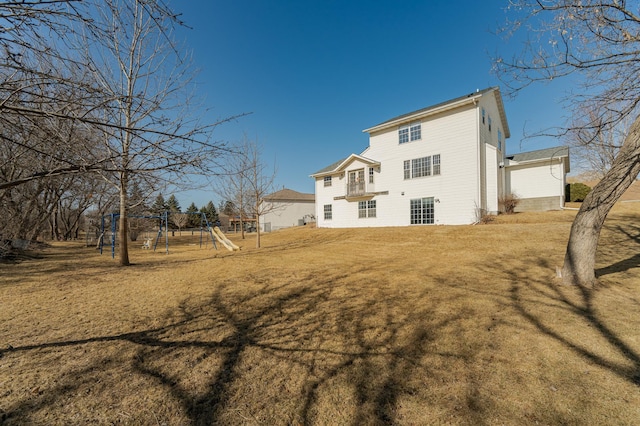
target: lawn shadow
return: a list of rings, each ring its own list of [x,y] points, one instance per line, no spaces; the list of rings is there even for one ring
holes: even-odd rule
[[[611,320],[606,311],[599,310],[596,299],[599,293],[608,291],[606,287],[587,288],[580,286],[565,286],[550,274],[546,277],[534,278],[527,274],[526,267],[519,272],[515,268],[508,272],[510,283],[510,305],[524,319],[545,335],[553,339],[572,352],[598,366],[603,368],[624,380],[636,386],[640,386],[640,354],[606,322]],[[563,327],[563,323],[554,322],[551,318],[561,318],[568,322],[580,320],[589,332],[595,332],[599,342],[606,342],[606,347],[625,361],[615,361],[612,356],[605,356],[601,346],[591,347],[577,338],[575,331],[569,332]],[[551,265],[541,257],[530,261],[547,270],[552,271]],[[550,317],[541,314],[539,308],[542,304],[548,310],[555,314]]]
[[[640,267],[640,253],[636,253],[640,249],[640,226],[633,225],[638,218],[634,218],[624,226],[620,225],[608,226],[605,225],[608,231],[620,237],[609,244],[610,248],[603,242],[600,243],[600,251],[607,251],[607,249],[617,254],[622,248],[622,246],[629,246],[628,252],[636,252],[630,256],[604,267],[596,269],[596,277],[600,277],[611,274],[621,272]]]
[[[373,276],[368,267],[344,272],[318,271],[281,283],[265,277],[255,277],[252,291],[242,291],[243,282],[221,282],[207,299],[185,299],[176,311],[167,313],[167,324],[138,331],[0,349],[0,356],[38,357],[45,353],[85,348],[95,345],[123,345],[121,357],[77,369],[75,374],[58,378],[55,385],[45,386],[19,403],[5,408],[4,416],[8,423],[30,422],[32,413],[59,405],[63,400],[81,395],[97,377],[127,365],[128,371],[149,387],[165,394],[178,405],[189,424],[197,425],[246,423],[315,424],[334,421],[353,424],[389,424],[398,421],[398,401],[429,391],[414,377],[446,375],[442,368],[428,365],[424,356],[448,358],[467,366],[474,359],[473,350],[458,353],[437,349],[435,343],[455,327],[465,312],[435,315],[439,302],[428,303],[428,292],[403,294],[385,289],[384,282],[371,283],[364,296],[356,281],[351,289],[341,282],[353,275]],[[351,412],[346,418],[332,417],[341,415],[341,404]],[[346,396],[346,402],[327,402],[338,395]],[[478,408],[477,424],[482,424],[482,408]]]

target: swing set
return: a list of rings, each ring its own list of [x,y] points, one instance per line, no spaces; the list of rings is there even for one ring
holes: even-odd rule
[[[169,255],[169,232],[168,222],[170,212],[166,211],[159,215],[154,215],[150,216],[142,215],[128,215],[127,218],[150,219],[155,219],[159,220],[158,229],[155,239],[148,236],[145,236],[142,246],[143,249],[152,249],[155,253],[158,243],[163,235],[164,229],[165,253]],[[107,215],[103,215],[101,219],[101,234],[98,240],[98,247],[102,256],[103,252],[105,231],[105,219],[109,217],[110,225],[110,242],[112,258],[115,258],[115,254],[117,227],[117,222],[120,217],[120,213],[112,213]],[[204,233],[207,233],[211,239],[214,248],[217,250],[216,240],[211,227],[204,212],[187,212],[186,214],[200,215],[200,247],[201,249],[204,241]]]

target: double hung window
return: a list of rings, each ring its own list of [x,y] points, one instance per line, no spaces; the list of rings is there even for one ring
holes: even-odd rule
[[[327,220],[331,220],[332,218],[332,206],[331,204],[328,204],[324,205],[324,219]]]
[[[399,143],[401,144],[421,139],[421,122],[414,122],[409,125],[402,126],[398,130]]]
[[[358,206],[358,217],[361,218],[376,218],[376,200],[369,200],[367,201],[359,201]]]

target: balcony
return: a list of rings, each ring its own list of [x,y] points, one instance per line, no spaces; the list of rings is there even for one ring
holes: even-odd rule
[[[346,200],[352,199],[367,198],[373,197],[375,195],[374,191],[373,184],[368,185],[364,182],[351,182],[346,184]]]

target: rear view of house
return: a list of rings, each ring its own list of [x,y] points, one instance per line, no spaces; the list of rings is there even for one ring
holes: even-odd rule
[[[319,227],[352,227],[399,226],[429,224],[468,224],[476,222],[482,214],[496,214],[499,210],[499,201],[501,197],[512,193],[522,198],[562,199],[565,175],[568,170],[568,151],[564,157],[556,153],[554,158],[564,158],[553,171],[541,166],[549,158],[543,158],[547,151],[528,161],[526,157],[506,156],[506,140],[510,135],[502,98],[498,87],[493,87],[393,118],[365,130],[369,135],[369,147],[359,154],[353,154],[310,175],[315,181],[317,223]],[[527,179],[534,179],[542,186],[539,191],[531,191],[532,183]],[[532,203],[537,206],[550,204]]]

